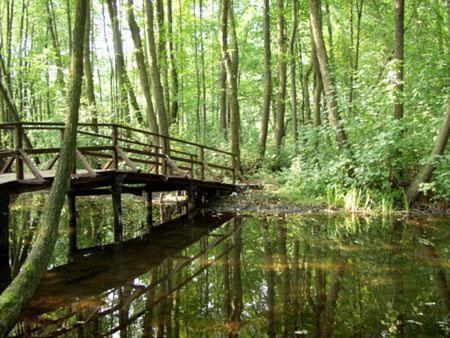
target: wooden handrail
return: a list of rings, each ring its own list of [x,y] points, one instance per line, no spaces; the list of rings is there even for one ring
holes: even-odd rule
[[[236,171],[234,167],[235,155],[231,152],[170,136],[163,135],[125,125],[114,123],[79,123],[77,133],[84,136],[83,143],[89,142],[89,137],[96,141],[97,146],[90,143],[86,146],[77,145],[77,159],[85,169],[89,166],[89,162],[82,155],[97,159],[97,163],[105,168],[116,170],[123,164],[135,171],[143,171],[136,164],[145,165],[152,165],[146,170],[167,176],[174,172],[180,174],[180,168],[188,170],[186,176],[193,178],[205,179],[205,172],[211,173],[210,167],[232,173],[233,183],[235,183]],[[4,166],[6,172],[13,170],[15,161],[15,172],[18,180],[24,180],[24,155],[28,169],[33,165],[33,171],[37,170],[37,164],[46,163],[45,170],[50,170],[59,158],[60,147],[39,148],[33,144],[28,144],[24,149],[24,140],[28,139],[27,132],[61,131],[61,140],[64,134],[65,124],[61,122],[31,122],[0,123],[0,131],[14,131],[14,148],[0,150],[0,159],[7,159],[8,166]],[[230,157],[230,166],[225,165],[223,160],[213,163],[207,162],[207,157],[211,160],[213,156],[207,156],[207,152],[221,154],[214,158]],[[99,159],[110,159],[106,165],[99,163]],[[160,146],[151,142],[156,137],[160,139]],[[93,126],[103,129],[99,132],[92,131]],[[38,155],[47,155],[42,163]],[[133,158],[130,154],[141,155]],[[35,161],[36,165],[32,164],[32,156]],[[94,171],[88,170],[92,176]],[[184,166],[178,164],[188,163]],[[133,138],[131,132],[135,133]],[[181,146],[181,150],[176,148]]]

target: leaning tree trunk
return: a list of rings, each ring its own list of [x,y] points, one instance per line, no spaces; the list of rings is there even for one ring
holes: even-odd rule
[[[84,36],[87,4],[87,0],[78,0],[76,8],[76,22],[73,36],[74,41],[71,59],[71,68],[69,82],[65,135],[55,176],[42,216],[38,235],[29,256],[18,275],[0,297],[0,335],[5,336],[13,326],[25,305],[30,299],[48,265],[57,238],[61,212],[66,194],[69,188],[69,182],[72,169],[75,164],[76,135],[78,124],[83,68],[83,60]]]
[[[264,94],[263,111],[260,130],[259,135],[259,152],[260,160],[262,161],[264,157],[266,148],[268,128],[269,121],[270,115],[270,110],[272,94],[272,82],[271,59],[270,29],[270,0],[264,0],[263,28],[264,42]]]
[[[329,119],[334,129],[337,145],[339,149],[344,149],[348,147],[347,142],[347,137],[340,118],[336,96],[336,90],[329,64],[323,36],[319,10],[319,0],[309,0],[311,27],[315,45],[324,87],[329,117]]]
[[[418,190],[421,184],[429,181],[435,168],[432,161],[425,164],[419,171],[416,176],[411,183],[407,191],[407,199],[412,202],[417,198],[419,193]],[[443,124],[442,128],[434,146],[432,153],[433,157],[442,155],[444,152],[448,141],[450,125],[450,96],[447,100],[447,112]],[[448,35],[450,38],[450,0],[447,0],[448,20]]]

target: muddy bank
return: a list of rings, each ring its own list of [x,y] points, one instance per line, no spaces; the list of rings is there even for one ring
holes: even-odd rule
[[[364,210],[350,212],[342,208],[331,208],[325,203],[317,202],[317,205],[303,205],[297,202],[290,201],[279,197],[276,193],[268,193],[267,191],[255,190],[246,190],[237,194],[235,193],[208,201],[209,203],[207,210],[209,212],[216,213],[233,212],[271,214],[310,214],[317,213],[336,214],[340,213],[357,214],[369,214],[372,213]],[[439,205],[427,204],[429,205],[417,205],[407,211],[397,210],[393,212],[394,215],[403,216],[439,216],[450,217],[450,208]]]

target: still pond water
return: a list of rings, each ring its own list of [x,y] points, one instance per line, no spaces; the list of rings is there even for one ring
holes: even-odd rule
[[[449,319],[450,301],[448,281],[450,277],[450,219],[429,218],[401,220],[318,215],[238,216],[232,214],[212,215],[190,221],[186,219],[147,232],[143,200],[124,199],[124,242],[114,244],[110,200],[81,198],[77,201],[78,209],[77,253],[69,252],[68,220],[65,212],[59,238],[50,266],[35,295],[12,332],[11,336],[122,337],[372,337],[444,337],[449,335]],[[15,275],[29,248],[42,206],[42,199],[37,195],[23,197],[14,203],[12,212],[11,253],[11,271]],[[173,206],[155,209],[154,220],[165,220],[182,211]]]

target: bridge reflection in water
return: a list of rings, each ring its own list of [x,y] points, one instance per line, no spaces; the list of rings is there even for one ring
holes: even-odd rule
[[[188,217],[185,213],[170,220],[171,216],[180,211],[177,205],[165,205],[160,208],[160,225],[152,228],[150,232],[145,229],[140,229],[141,236],[127,240],[73,250],[68,250],[67,263],[49,269],[44,276],[35,295],[22,314],[20,321],[12,332],[12,336],[46,336],[73,335],[90,337],[95,336],[108,336],[120,332],[122,336],[136,323],[144,321],[144,335],[148,336],[150,331],[161,332],[174,332],[165,316],[168,311],[178,311],[176,301],[181,288],[203,274],[210,266],[223,263],[223,259],[234,248],[233,239],[240,227],[240,218],[236,218],[231,214],[225,214],[213,217]],[[69,243],[74,234],[69,233]]]

